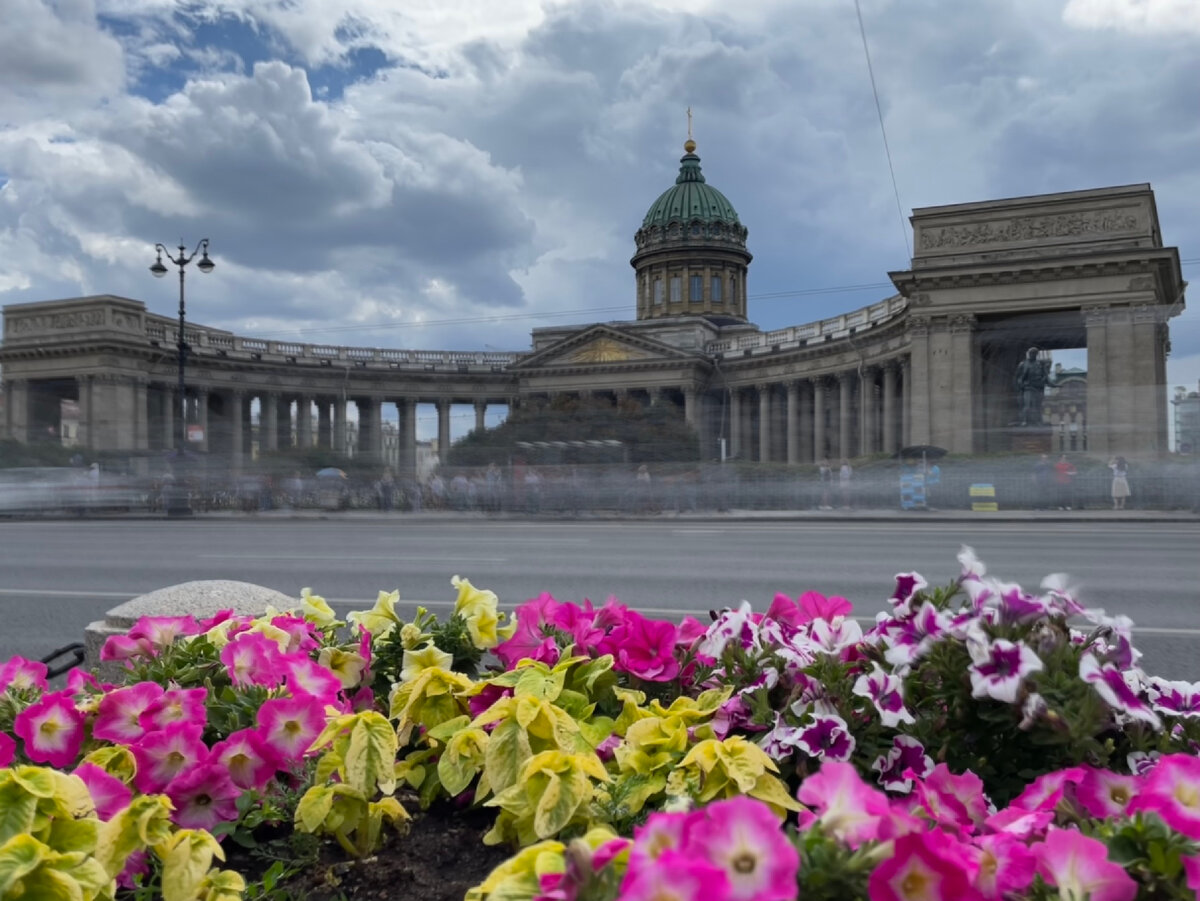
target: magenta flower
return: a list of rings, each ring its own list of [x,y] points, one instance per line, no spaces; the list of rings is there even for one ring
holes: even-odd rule
[[[933,762],[917,739],[906,735],[898,735],[893,738],[893,746],[886,755],[879,756],[872,764],[872,769],[879,773],[878,781],[885,789],[901,793],[911,792],[913,777],[924,778],[933,770]]]
[[[688,615],[681,618],[677,631],[677,644],[682,647],[690,648],[707,633],[707,625],[701,622],[695,617]]]
[[[782,831],[780,821],[765,803],[742,796],[710,804],[692,824],[688,834],[688,850],[723,869],[729,882],[729,898],[738,901],[789,901],[796,896],[800,861],[798,851]]]
[[[653,867],[661,855],[668,851],[683,851],[686,845],[690,824],[700,816],[699,812],[690,814],[678,813],[655,812],[650,814],[643,825],[635,827],[634,833],[635,839],[630,851],[630,867],[639,866]]]
[[[259,734],[269,749],[281,760],[289,764],[302,758],[326,724],[326,716],[323,703],[319,699],[302,695],[289,698],[278,698],[265,701],[258,713]]]
[[[838,762],[848,760],[856,747],[856,741],[847,724],[839,715],[814,715],[812,723],[799,727],[795,740],[795,745],[809,755],[818,759]]]
[[[205,704],[208,692],[207,688],[199,687],[190,689],[173,689],[165,691],[159,698],[151,703],[140,716],[140,724],[148,731],[161,730],[173,725],[197,725],[203,728],[207,722],[207,712]]]
[[[195,768],[207,760],[210,751],[201,739],[203,726],[192,723],[175,723],[159,731],[149,733],[131,747],[137,766],[134,781],[135,787],[144,794],[158,793],[183,772]]]
[[[1181,860],[1185,874],[1187,887],[1200,897],[1200,855],[1181,856]]]
[[[48,669],[47,665],[39,661],[32,661],[19,656],[12,656],[0,669],[0,692],[10,689],[21,690],[38,689],[45,691],[48,686],[47,678]]]
[[[126,784],[97,765],[89,762],[83,762],[74,772],[85,784],[93,801],[98,818],[106,821],[129,805],[133,793]]]
[[[1023,841],[1033,837],[1042,837],[1047,827],[1054,819],[1054,811],[1050,809],[1026,810],[1012,805],[988,817],[986,824],[987,828],[997,833],[1003,833]]]
[[[1083,766],[1084,775],[1075,788],[1075,799],[1089,815],[1098,819],[1105,819],[1124,815],[1132,799],[1139,791],[1139,778],[1134,776],[1119,774],[1089,766]]]
[[[965,835],[971,835],[982,827],[989,813],[988,802],[981,779],[970,771],[954,775],[944,763],[939,763],[928,776],[914,785],[918,800],[930,818],[941,825]]]
[[[1026,676],[1045,668],[1035,652],[1023,643],[999,639],[988,642],[976,639],[968,639],[967,646],[973,662],[968,668],[972,686],[972,695],[976,698],[988,697],[1010,704],[1014,704]]]
[[[1081,655],[1079,668],[1080,676],[1084,681],[1092,685],[1110,707],[1135,719],[1146,723],[1156,730],[1163,728],[1159,716],[1130,688],[1123,672],[1111,664],[1103,664],[1089,651]]]
[[[284,670],[278,644],[263,634],[256,632],[244,632],[221,648],[220,658],[227,668],[234,686],[244,687],[256,685],[272,688],[277,687],[282,682]]]
[[[676,625],[668,621],[648,619],[632,611],[628,611],[623,623],[612,631],[611,637],[616,649],[614,669],[620,672],[627,672],[640,679],[652,682],[666,682],[675,678],[679,671],[679,662],[674,656],[677,632]]]
[[[158,653],[152,643],[147,638],[135,639],[125,635],[113,635],[106,640],[101,649],[100,656],[100,661],[129,661],[142,657],[152,657]]]
[[[653,866],[637,867],[630,864],[620,888],[620,901],[730,901],[731,897],[727,874],[723,869],[703,859],[673,851],[666,851],[659,856]]]
[[[174,806],[172,820],[182,828],[211,830],[221,822],[231,822],[237,820],[239,815],[236,803],[242,791],[232,780],[228,771],[220,764],[209,762],[194,768],[180,775],[166,787],[165,792]]]
[[[200,634],[200,628],[193,616],[142,616],[127,633],[128,637],[134,640],[145,639],[158,651],[169,646],[180,636]]]
[[[1038,873],[1051,885],[1057,887],[1064,901],[1133,901],[1138,891],[1138,885],[1122,866],[1108,860],[1106,846],[1100,841],[1083,835],[1076,830],[1051,827],[1044,843],[1033,847],[1037,860]]]
[[[297,656],[289,656],[284,659],[284,667],[288,689],[291,694],[307,694],[327,702],[335,699],[342,687],[340,678],[329,668],[307,657]]]
[[[907,834],[896,838],[892,854],[876,867],[870,876],[868,890],[871,901],[965,901],[976,897],[971,885],[975,874],[975,863],[954,839],[943,834],[933,832]]]
[[[16,741],[6,733],[0,731],[0,768],[7,768],[15,756]]]
[[[1141,790],[1127,807],[1130,813],[1143,810],[1155,812],[1174,830],[1194,840],[1200,840],[1200,758],[1182,754],[1171,754],[1159,758],[1153,769],[1144,778]]]
[[[286,633],[289,639],[285,653],[307,653],[317,648],[318,643],[313,634],[315,628],[313,624],[302,617],[290,614],[281,614],[271,619],[271,625]]]
[[[887,797],[862,781],[852,764],[826,761],[818,772],[806,777],[797,794],[798,800],[819,812],[818,821],[826,831],[855,848],[864,843],[887,835],[891,810]]]
[[[1031,811],[1040,810],[1053,810],[1066,793],[1070,792],[1070,798],[1074,798],[1074,788],[1085,776],[1084,767],[1072,767],[1045,774],[1036,779],[1016,798],[1012,801],[1010,806],[1019,809]]]
[[[72,695],[78,695],[87,688],[100,689],[101,687],[95,676],[88,672],[77,667],[68,671],[66,683],[67,689]]]
[[[164,695],[164,689],[156,683],[146,681],[124,688],[112,691],[102,696],[98,705],[92,729],[93,738],[128,745],[139,740],[147,731],[140,721],[144,712]]]
[[[870,699],[874,705],[884,726],[890,728],[898,728],[901,723],[914,723],[914,717],[904,708],[903,691],[903,681],[895,675],[887,673],[875,662],[871,673],[859,676],[853,688],[853,693],[858,696]]]
[[[73,764],[83,743],[85,717],[77,710],[69,693],[64,691],[46,694],[16,715],[13,725],[13,732],[23,740],[26,757],[36,763],[46,763],[55,768],[64,769]]]
[[[226,739],[214,745],[211,750],[210,759],[226,768],[234,784],[244,789],[261,790],[281,767],[281,762],[255,729],[244,729],[233,733]]]
[[[493,650],[506,669],[511,669],[522,659],[530,659],[552,665],[558,661],[559,649],[552,635],[554,616],[561,604],[546,592],[537,598],[528,600],[514,611],[515,629],[511,637],[497,645]]]
[[[596,614],[590,602],[585,599],[583,606],[568,602],[560,604],[552,613],[548,624],[558,631],[570,636],[577,650],[582,653],[596,653],[606,634],[606,630],[595,625]]]
[[[979,852],[977,859],[978,871],[975,882],[975,887],[986,901],[999,901],[1025,891],[1032,881],[1036,870],[1036,857],[1022,841],[1006,833],[978,836],[974,840]]]

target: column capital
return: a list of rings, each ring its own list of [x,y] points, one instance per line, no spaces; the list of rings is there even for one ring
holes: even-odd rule
[[[949,329],[952,334],[959,334],[974,332],[977,322],[977,317],[973,314],[965,313],[951,316],[948,321]]]
[[[1084,305],[1081,310],[1084,320],[1085,326],[1102,326],[1107,324],[1111,310],[1111,305],[1107,304]]]
[[[755,384],[755,390],[761,395],[765,395],[769,393],[772,388],[774,383],[768,382],[760,382]]]
[[[845,387],[857,373],[855,370],[845,370],[838,372],[835,376],[840,387]]]
[[[931,317],[927,315],[910,315],[908,318],[908,332],[911,337],[924,337],[928,336],[931,326]]]

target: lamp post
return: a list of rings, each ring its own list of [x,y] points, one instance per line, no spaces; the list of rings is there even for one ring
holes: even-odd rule
[[[212,271],[215,265],[208,255],[209,241],[206,237],[200,241],[191,255],[187,255],[185,244],[178,245],[178,255],[174,258],[164,244],[155,244],[156,260],[149,268],[156,278],[164,277],[168,271],[162,256],[179,269],[179,320],[177,345],[178,357],[178,388],[179,402],[176,434],[177,466],[183,466],[187,437],[187,410],[185,373],[187,352],[189,348],[185,338],[185,269],[199,253],[202,257],[197,263],[197,269],[206,274]],[[187,489],[176,481],[173,494],[167,503],[167,515],[187,515],[191,512]]]
[[[176,433],[176,447],[181,459],[186,446],[186,418],[187,408],[185,392],[186,355],[189,347],[185,339],[185,270],[199,252],[201,258],[197,263],[197,268],[204,274],[210,273],[215,265],[208,255],[209,240],[206,238],[201,240],[191,255],[186,255],[186,247],[182,243],[178,247],[178,256],[173,258],[166,246],[160,243],[156,244],[156,261],[149,268],[153,275],[158,278],[164,277],[169,270],[163,262],[164,253],[169,262],[177,267],[179,272],[179,321],[177,346],[178,358],[179,421]]]

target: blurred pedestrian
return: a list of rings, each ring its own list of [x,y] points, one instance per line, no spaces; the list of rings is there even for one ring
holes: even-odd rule
[[[842,506],[845,509],[851,509],[851,484],[853,471],[847,459],[843,459],[839,471],[839,488]]]
[[[820,462],[818,469],[818,474],[820,485],[820,497],[819,510],[832,510],[832,483],[833,475],[830,463],[827,458],[823,458]]]
[[[1059,510],[1071,510],[1073,505],[1073,484],[1077,471],[1075,466],[1071,463],[1066,454],[1062,454],[1054,467],[1057,499]]]
[[[396,485],[394,476],[390,467],[386,467],[381,476],[378,484],[378,488],[380,509],[384,512],[391,512],[394,505],[394,501]]]
[[[1117,456],[1109,461],[1108,465],[1112,472],[1112,479],[1111,494],[1113,501],[1113,509],[1118,510],[1125,509],[1126,502],[1131,494],[1128,482],[1128,464],[1124,456]]]

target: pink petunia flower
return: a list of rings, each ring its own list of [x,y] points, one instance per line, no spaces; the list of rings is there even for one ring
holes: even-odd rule
[[[0,692],[10,689],[19,690],[39,689],[44,691],[48,688],[47,675],[49,666],[39,661],[32,661],[20,656],[12,656],[0,669]]]
[[[779,820],[765,803],[742,796],[710,804],[691,825],[688,834],[688,849],[705,860],[722,868],[729,882],[729,898],[735,901],[789,901],[796,896],[800,854],[783,832]]]
[[[171,689],[166,691],[146,708],[139,719],[141,725],[148,731],[161,730],[173,725],[197,725],[203,728],[207,722],[207,713],[206,704],[208,689],[203,687],[188,689]]]
[[[975,887],[986,901],[997,901],[1025,891],[1032,881],[1036,870],[1036,857],[1021,840],[1005,833],[975,837],[974,841],[979,853],[976,859],[978,871],[975,881]]]
[[[228,643],[221,649],[220,658],[227,668],[231,680],[235,686],[244,687],[255,685],[271,688],[277,687],[282,681],[284,674],[278,643],[259,632],[244,632]]]
[[[853,694],[870,699],[878,712],[883,725],[888,728],[898,728],[901,723],[915,723],[914,717],[905,709],[903,695],[903,681],[893,674],[887,673],[875,662],[871,673],[858,676],[853,688]]]
[[[132,795],[131,789],[122,781],[95,764],[90,762],[83,762],[74,772],[85,784],[91,796],[99,818],[106,821],[129,805]]]
[[[256,729],[244,729],[233,733],[228,738],[212,746],[210,759],[226,768],[234,784],[244,789],[261,790],[281,767],[281,762]]]
[[[973,773],[952,774],[945,763],[939,763],[928,776],[915,784],[915,791],[919,802],[930,817],[939,824],[964,835],[971,835],[983,826],[988,815],[988,802],[982,780]]]
[[[68,691],[45,694],[37,701],[16,715],[13,726],[14,733],[23,740],[26,757],[36,763],[46,763],[55,768],[64,769],[73,764],[83,743],[85,718],[77,709]]]
[[[630,866],[654,866],[662,854],[668,851],[682,851],[686,844],[690,825],[698,817],[697,813],[679,813],[655,812],[650,814],[643,825],[635,827],[634,834],[635,839],[630,851]]]
[[[184,616],[142,616],[127,633],[128,637],[134,640],[145,639],[156,649],[161,650],[171,645],[180,636],[200,634],[200,626],[191,614]]]
[[[165,792],[174,806],[172,820],[182,828],[211,830],[220,823],[236,821],[239,815],[236,802],[243,792],[232,780],[228,771],[220,764],[209,762],[194,768],[180,775],[166,787]]]
[[[0,731],[0,768],[5,768],[9,766],[15,756],[16,742],[13,738],[6,733]]]
[[[624,622],[610,634],[617,649],[614,670],[628,673],[642,680],[653,682],[666,682],[675,678],[679,671],[679,663],[675,656],[677,630],[675,624],[668,621],[648,619],[632,611],[628,611]]]
[[[172,781],[182,773],[198,766],[207,760],[210,751],[201,739],[203,727],[193,723],[186,724],[174,723],[161,730],[149,733],[131,747],[137,766],[133,784],[141,793],[150,794],[160,792]]]
[[[872,769],[879,773],[878,782],[888,790],[903,793],[911,791],[914,777],[923,778],[931,772],[934,766],[931,758],[925,754],[924,748],[917,739],[906,735],[898,735],[893,738],[893,746],[887,753],[876,758],[872,765]]]
[[[1010,704],[1015,703],[1019,692],[1026,677],[1043,669],[1044,665],[1034,651],[1023,643],[999,639],[988,642],[981,640],[968,640],[967,645],[972,661],[968,669],[972,687],[972,695],[976,698],[988,697]]]
[[[796,794],[799,801],[818,811],[818,822],[826,831],[855,848],[865,842],[875,840],[887,834],[891,809],[886,796],[862,781],[852,764],[826,761],[818,772],[807,777]]]
[[[1174,830],[1194,840],[1200,840],[1200,758],[1182,754],[1173,754],[1160,757],[1155,765],[1143,779],[1141,790],[1127,807],[1130,813],[1143,810],[1155,812]]]
[[[140,739],[148,729],[139,721],[146,710],[163,696],[165,690],[155,682],[146,681],[107,693],[100,700],[93,723],[92,734],[94,738],[128,745]]]
[[[290,654],[299,652],[306,654],[318,647],[318,642],[314,637],[315,625],[302,617],[289,614],[282,614],[272,618],[271,625],[287,633],[289,641],[284,653]]]
[[[286,682],[289,692],[293,694],[307,694],[328,702],[335,698],[342,689],[341,679],[327,667],[307,657],[295,656],[287,656],[283,664],[286,675]]]
[[[666,851],[658,857],[654,865],[645,867],[630,866],[620,887],[620,901],[731,901],[730,888],[727,875],[723,869],[703,859],[673,851]]]
[[[1042,837],[1047,827],[1054,820],[1054,811],[1050,809],[1028,810],[1014,806],[1010,806],[986,818],[986,827],[994,832],[1007,834],[1024,841],[1032,837]]]
[[[1123,672],[1112,664],[1101,664],[1094,654],[1089,651],[1081,655],[1079,669],[1080,677],[1094,688],[1111,708],[1146,723],[1156,730],[1163,728],[1159,716],[1130,687]]]
[[[1187,887],[1200,897],[1200,855],[1181,856],[1181,860],[1185,875]]]
[[[264,702],[258,713],[259,735],[280,760],[288,764],[301,759],[326,724],[324,704],[318,699],[302,695],[293,697],[272,699]]]
[[[96,689],[102,688],[95,676],[85,670],[75,667],[68,671],[66,683],[67,689],[72,695],[77,695],[89,688]]]
[[[972,885],[976,873],[974,861],[953,838],[935,832],[906,834],[896,839],[892,854],[877,866],[870,876],[868,890],[871,901],[968,901],[979,898]]]
[[[141,657],[152,657],[157,655],[157,650],[148,638],[135,639],[125,635],[111,635],[102,646],[100,654],[100,661],[117,661],[128,662]]]
[[[561,604],[546,592],[537,598],[528,600],[514,611],[515,628],[511,637],[497,645],[493,650],[506,669],[511,669],[522,659],[528,658],[551,665],[557,662],[559,655],[558,645],[552,636],[554,615]]]
[[[1032,847],[1037,859],[1038,873],[1051,885],[1057,887],[1064,901],[1133,901],[1138,891],[1138,885],[1123,867],[1109,860],[1107,847],[1100,841],[1083,835],[1076,830],[1051,827],[1044,843]]]
[[[1121,816],[1125,814],[1130,802],[1139,790],[1139,780],[1136,776],[1114,773],[1110,771],[1085,765],[1083,778],[1078,783],[1075,790],[1075,799],[1090,816],[1100,819]]]
[[[1011,802],[1011,807],[1030,811],[1039,810],[1053,810],[1068,791],[1070,800],[1074,798],[1074,788],[1085,776],[1084,767],[1072,767],[1041,775],[1029,784],[1023,792]]]

